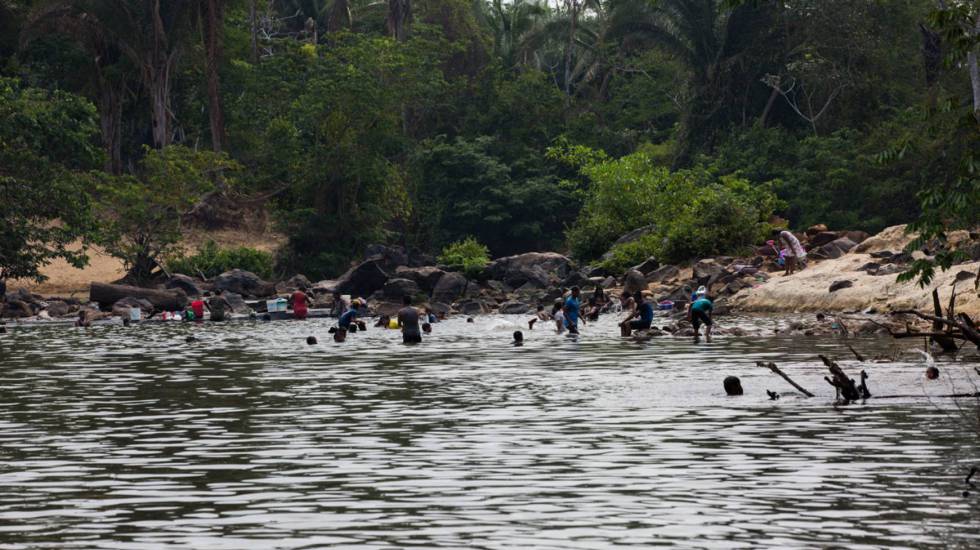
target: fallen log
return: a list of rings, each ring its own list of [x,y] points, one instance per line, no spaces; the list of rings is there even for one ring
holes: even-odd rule
[[[767,368],[776,374],[780,376],[796,389],[808,397],[814,397],[814,394],[805,389],[790,378],[773,362],[768,362],[756,361],[757,366]]]
[[[99,303],[100,307],[110,307],[118,301],[128,297],[144,299],[151,303],[156,309],[164,311],[174,311],[184,309],[188,303],[186,294],[180,289],[163,290],[144,288],[126,285],[121,285],[92,282],[90,290],[90,300]]]

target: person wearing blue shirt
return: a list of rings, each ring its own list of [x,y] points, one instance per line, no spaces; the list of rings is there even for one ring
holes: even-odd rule
[[[701,324],[705,325],[705,330],[706,340],[710,342],[711,338],[713,302],[707,296],[706,291],[702,293],[700,288],[697,298],[691,305],[689,311],[689,318],[695,331],[695,340],[699,339]]]
[[[356,299],[351,303],[352,307],[346,311],[340,316],[339,323],[340,328],[345,330],[345,331],[349,329],[351,324],[355,321],[358,314],[359,301]]]
[[[634,301],[637,304],[632,314],[622,322],[620,324],[623,336],[629,336],[633,330],[645,330],[651,327],[654,315],[653,305],[644,299],[642,292],[638,291],[634,295]]]
[[[580,288],[576,286],[571,288],[571,294],[565,302],[563,308],[565,319],[565,325],[570,334],[578,334],[578,328],[579,314],[581,306],[580,293]]]

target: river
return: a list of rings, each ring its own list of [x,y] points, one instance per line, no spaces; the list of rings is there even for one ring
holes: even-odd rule
[[[620,340],[612,318],[584,328],[577,341],[537,326],[516,349],[509,343],[523,316],[485,316],[467,324],[462,318],[440,323],[421,346],[403,346],[397,332],[370,328],[337,345],[326,334],[331,321],[121,326],[16,328],[0,338],[0,549],[329,548],[676,548],[939,548],[980,546],[980,491],[963,497],[968,467],[977,463],[976,401],[928,397],[952,391],[973,391],[973,364],[940,362],[941,381],[924,381],[925,358],[904,352],[893,362],[859,365],[835,338],[718,337],[710,345],[666,337],[642,343]],[[873,395],[908,394],[837,407],[816,353],[835,355],[853,377],[865,367]],[[756,360],[772,360],[818,397],[806,400],[771,372],[754,366]],[[862,354],[899,354],[892,340],[871,338],[853,341]],[[740,376],[746,395],[727,398],[720,382],[728,374]],[[768,330],[777,320],[756,318],[725,321]],[[784,395],[770,402],[766,388]],[[305,345],[311,333],[321,344]]]

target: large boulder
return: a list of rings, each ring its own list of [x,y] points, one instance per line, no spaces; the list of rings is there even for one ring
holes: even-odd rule
[[[155,309],[152,303],[148,300],[140,298],[131,297],[127,297],[119,300],[112,305],[112,314],[124,318],[129,318],[131,309],[136,308],[140,309],[143,314],[151,314]]]
[[[440,302],[450,304],[462,296],[466,289],[468,281],[463,275],[453,272],[449,272],[440,278],[433,291],[432,298],[434,302]]]
[[[639,271],[631,268],[624,276],[624,292],[631,294],[645,290],[647,287],[647,283],[644,274]]]
[[[529,282],[543,288],[566,278],[572,271],[572,263],[570,259],[560,254],[549,252],[541,253],[534,252],[500,258],[492,262],[487,266],[486,271],[490,279],[500,280],[515,288]]]
[[[56,300],[52,301],[49,301],[45,310],[47,311],[49,316],[54,317],[62,317],[68,315],[70,311],[70,307],[68,303],[60,300]]]
[[[819,247],[838,239],[838,235],[836,232],[824,231],[809,237],[809,244],[813,247]]]
[[[253,312],[252,308],[248,306],[241,294],[230,292],[224,292],[222,295],[228,302],[232,312],[238,314],[248,314]]]
[[[365,251],[365,259],[373,259],[380,262],[383,269],[389,273],[393,272],[399,266],[408,265],[409,259],[405,249],[399,246],[390,246],[378,244],[372,244],[367,247]]]
[[[531,307],[525,303],[517,301],[509,301],[502,303],[499,307],[498,312],[501,314],[527,314]]]
[[[264,281],[255,274],[250,272],[239,269],[234,269],[220,275],[213,280],[213,286],[215,290],[221,290],[225,292],[232,292],[247,296],[262,297],[269,296],[275,293],[275,285],[271,283]]]
[[[334,282],[334,286],[330,290],[356,296],[368,296],[382,289],[389,278],[388,272],[383,269],[383,257],[375,256],[358,264],[351,268]]]
[[[445,271],[433,266],[413,267],[398,266],[395,271],[395,277],[414,281],[420,289],[427,293],[431,293],[441,278],[445,275]]]
[[[810,237],[814,236],[820,233],[829,231],[827,225],[823,224],[816,224],[806,229],[805,234]]]
[[[202,292],[199,285],[199,281],[189,276],[181,274],[175,274],[163,285],[168,289],[182,289],[188,297],[196,297],[201,296]]]
[[[458,312],[467,315],[474,315],[488,313],[490,310],[485,303],[480,300],[474,299],[467,299],[456,304],[456,308]]]
[[[854,242],[859,244],[871,237],[867,232],[855,230],[852,231],[846,231],[839,234],[840,237],[849,239]]]
[[[383,289],[384,297],[390,299],[399,300],[406,296],[414,296],[421,293],[419,286],[416,282],[410,279],[400,278],[394,278],[387,281]]]
[[[299,290],[305,291],[310,289],[314,286],[307,277],[301,274],[297,274],[289,279],[279,282],[276,286],[276,291],[281,294],[290,293]]]
[[[694,264],[693,269],[693,276],[696,280],[698,285],[704,285],[709,287],[725,274],[725,269],[719,264],[712,259],[703,259]]]
[[[660,267],[660,263],[654,257],[650,257],[640,264],[631,268],[646,276],[655,271]]]
[[[821,259],[834,259],[839,258],[844,255],[857,246],[857,243],[845,237],[837,239],[813,250],[808,253],[813,257]]]
[[[680,272],[678,267],[671,265],[666,265],[646,274],[646,280],[650,283],[664,283],[668,281],[674,280],[679,276]]]

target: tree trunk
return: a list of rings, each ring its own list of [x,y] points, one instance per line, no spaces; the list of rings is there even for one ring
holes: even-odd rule
[[[334,0],[329,12],[326,25],[327,32],[336,32],[345,29],[350,29],[352,26],[352,16],[349,0]]]
[[[972,50],[968,53],[967,58],[968,69],[971,81],[973,97],[973,106],[975,118],[980,122],[980,68],[978,65],[977,46],[974,46]],[[980,33],[980,11],[978,11],[973,31],[974,36]]]
[[[220,153],[225,149],[225,129],[220,90],[220,80],[219,69],[222,56],[223,14],[224,0],[206,0],[206,15],[204,27],[208,98],[208,107],[212,146],[213,152]]]
[[[764,128],[766,127],[767,120],[773,106],[775,102],[779,95],[779,91],[778,87],[773,87],[770,96],[762,113],[759,119],[758,123],[759,127]]]
[[[388,5],[387,26],[390,35],[398,41],[401,42],[407,39],[408,29],[408,25],[412,19],[411,8],[411,0],[388,0]]]
[[[252,63],[255,64],[259,62],[258,47],[258,41],[257,36],[258,30],[256,6],[257,0],[250,0],[249,9],[250,25],[251,53]]]
[[[564,59],[564,90],[567,98],[571,96],[571,70],[572,54],[574,46],[574,40],[577,27],[578,5],[577,0],[568,0],[570,20],[569,34]]]
[[[145,84],[147,88],[151,105],[151,115],[153,142],[155,148],[163,148],[171,143],[171,117],[170,90],[171,86],[170,75],[176,56],[176,45],[173,51],[168,51],[168,42],[166,32],[160,11],[160,0],[154,0],[153,23],[152,34],[143,68]]]
[[[121,299],[129,297],[145,299],[158,309],[168,311],[182,310],[187,304],[187,296],[182,291],[170,290],[160,290],[124,285],[106,284],[92,281],[90,289],[90,300],[99,303],[101,307],[110,307]]]
[[[107,173],[118,175],[122,173],[121,145],[122,93],[100,75],[98,85],[100,127],[102,144],[106,154],[104,169]]]

